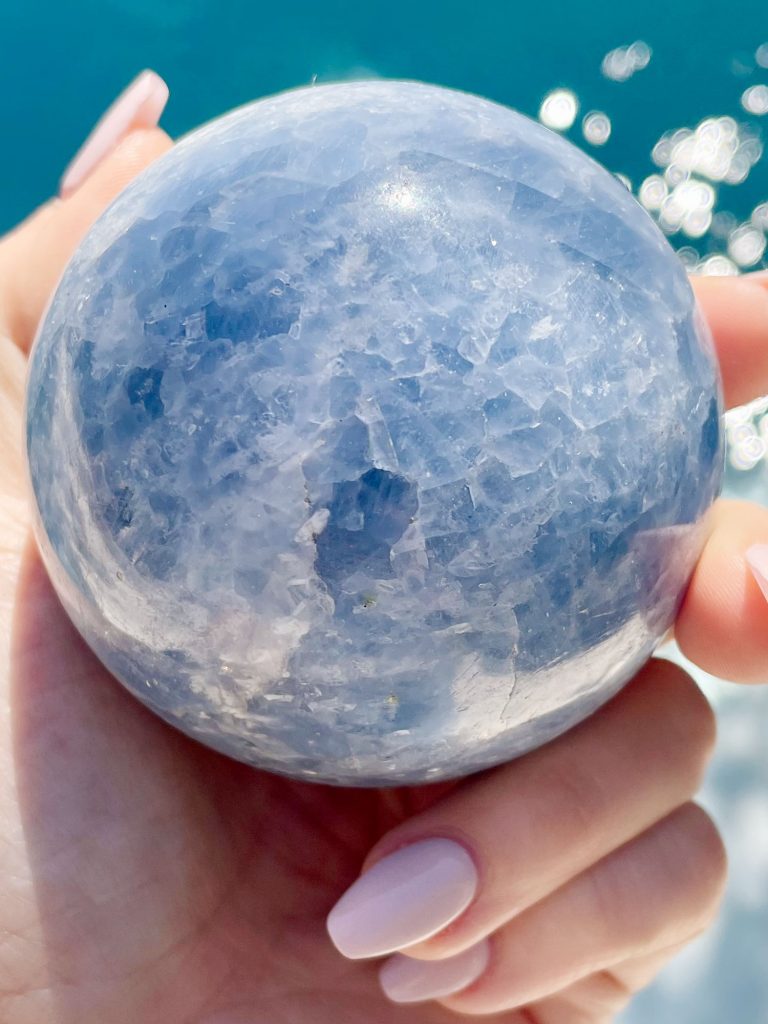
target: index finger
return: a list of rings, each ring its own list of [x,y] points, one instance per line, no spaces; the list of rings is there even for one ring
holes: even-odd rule
[[[40,317],[65,265],[86,231],[114,197],[145,167],[172,146],[170,138],[160,128],[142,128],[130,132],[91,174],[81,188],[67,198],[50,200],[0,242],[0,333],[6,334],[25,352],[29,349]]]
[[[739,277],[695,277],[691,279],[698,303],[711,329],[721,370],[727,408],[742,404],[768,393],[768,272],[759,272]]]

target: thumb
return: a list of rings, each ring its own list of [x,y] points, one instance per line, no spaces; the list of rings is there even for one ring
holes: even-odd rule
[[[55,198],[43,205],[0,242],[0,333],[9,337],[24,351],[28,350],[46,303],[74,249],[88,229],[113,198],[142,170],[172,146],[172,141],[165,132],[155,126],[136,126],[135,120],[127,123],[114,139],[112,148],[66,198]],[[102,120],[99,127],[102,132],[107,127],[111,113],[118,109],[119,101]]]

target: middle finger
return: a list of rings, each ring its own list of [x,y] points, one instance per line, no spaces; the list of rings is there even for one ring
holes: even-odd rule
[[[336,905],[329,919],[329,930],[339,950],[350,958],[377,956],[400,949],[419,959],[441,959],[460,953],[685,803],[697,788],[714,739],[713,715],[701,692],[683,671],[670,663],[652,661],[622,693],[581,726],[533,754],[467,782],[383,838],[368,860],[371,866]],[[455,885],[441,881],[441,893],[432,884],[408,885],[408,901],[381,901],[380,892],[402,889],[402,875],[413,875],[413,865],[434,852],[434,842],[455,852],[449,863],[451,879],[460,866],[466,875],[467,853],[477,868],[475,896],[457,907]],[[450,912],[440,920],[442,902]]]

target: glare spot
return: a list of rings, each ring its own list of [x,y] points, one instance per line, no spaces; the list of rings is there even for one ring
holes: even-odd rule
[[[539,120],[548,127],[555,130],[564,131],[570,128],[573,124],[578,111],[578,99],[572,91],[565,89],[556,89],[547,94],[541,105],[539,113]]]
[[[747,155],[737,151],[733,158],[724,179],[726,183],[734,185],[740,184],[744,182],[748,176],[752,165]]]
[[[672,149],[672,141],[670,137],[665,135],[657,142],[652,151],[652,158],[655,164],[660,167],[666,167],[670,161]]]
[[[704,276],[737,276],[739,272],[737,266],[726,256],[722,254],[715,254],[706,258],[700,265],[698,269],[698,273]]]
[[[682,221],[681,229],[686,236],[693,238],[702,238],[707,232],[711,224],[712,214],[710,210],[700,209],[687,212]]]
[[[755,436],[739,445],[731,448],[729,454],[729,460],[733,468],[742,471],[746,471],[755,467],[765,454],[765,444],[759,437]]]
[[[741,119],[715,113],[690,126],[671,127],[658,138],[650,153],[654,167],[641,178],[636,192],[638,200],[675,244],[686,272],[708,276],[733,276],[768,264],[768,199],[750,203],[751,213],[738,217],[728,209],[718,209],[719,201],[733,202],[733,188],[746,182],[765,154],[764,144],[757,124],[750,118],[768,115],[768,82],[742,88],[741,106],[748,116]],[[602,60],[603,76],[622,83],[650,64],[651,48],[642,41],[612,49]],[[574,93],[564,88],[550,91],[541,106],[540,119],[549,126],[564,131],[572,126],[580,105]],[[589,110],[580,122],[584,140],[591,146],[602,146],[611,138],[615,121],[601,110]],[[758,441],[742,438],[741,461],[751,468],[756,457],[768,464],[768,401],[766,397],[764,423]],[[748,54],[737,54],[733,61],[734,73],[754,75],[756,68],[768,68],[768,39],[755,49],[754,59]],[[632,192],[632,182],[622,173],[614,175]]]
[[[660,209],[669,192],[667,183],[663,177],[659,175],[651,175],[645,179],[640,187],[639,194],[639,198],[640,202],[647,210],[656,211]]]
[[[759,431],[751,415],[750,415],[726,418],[726,430],[728,442],[728,453],[729,461],[734,468],[743,471],[754,468],[766,455],[766,448],[765,417],[761,418]]]
[[[628,46],[616,48],[608,52],[602,60],[601,69],[603,75],[611,80],[621,82],[628,80],[637,72],[647,67],[650,61],[652,54],[651,48],[644,41],[636,41]]]
[[[758,205],[752,212],[750,220],[753,226],[763,231],[768,232],[768,202],[765,202]]]
[[[719,240],[726,240],[738,225],[738,221],[734,214],[728,211],[718,211],[713,217],[710,230],[713,237]]]
[[[648,44],[641,40],[635,42],[628,47],[628,56],[632,62],[636,70],[641,70],[648,66],[651,59],[652,53],[651,49]]]
[[[684,167],[676,163],[671,163],[666,169],[664,173],[664,178],[669,186],[674,187],[685,181],[688,177],[690,172]]]
[[[762,395],[761,397],[738,407],[728,410],[725,415],[725,423],[729,438],[739,425],[744,424],[753,424],[753,420],[757,417],[763,416],[768,408],[768,397]]]
[[[586,115],[583,121],[582,128],[585,140],[595,146],[601,146],[605,144],[610,137],[612,128],[610,118],[604,112],[594,111]]]
[[[687,178],[677,184],[661,203],[659,221],[662,228],[670,234],[681,230],[690,237],[700,238],[709,228],[712,217],[711,213],[715,198],[714,188],[708,183]]]
[[[759,161],[763,153],[763,146],[759,137],[755,136],[748,136],[740,142],[738,153],[744,155],[749,161],[751,166]]]
[[[746,111],[752,114],[760,116],[768,113],[768,85],[760,84],[747,88],[742,95],[741,100],[741,104]]]
[[[712,210],[715,200],[715,190],[712,185],[707,182],[692,180],[685,183],[685,188],[689,206],[694,209]]]
[[[728,254],[735,263],[742,267],[752,267],[761,260],[766,250],[766,237],[762,230],[757,229],[751,224],[742,224],[733,231],[728,239]]]
[[[751,419],[743,418],[729,425],[728,430],[728,438],[736,445],[742,444],[756,436],[755,425]]]
[[[425,205],[425,198],[422,190],[411,182],[406,181],[390,182],[381,188],[380,197],[383,204],[394,210],[405,212],[414,211]]]
[[[730,117],[706,118],[694,129],[682,128],[664,134],[653,147],[652,158],[659,167],[664,168],[668,183],[674,186],[686,175],[696,174],[715,182],[726,181],[734,185],[743,181],[762,155],[762,145],[759,138],[747,126],[740,126]]]
[[[700,259],[700,255],[698,251],[691,246],[685,246],[677,250],[677,255],[688,272],[694,272],[698,267]]]
[[[731,72],[736,76],[742,77],[750,74],[754,70],[754,66],[751,55],[739,53],[732,58],[730,64]]]

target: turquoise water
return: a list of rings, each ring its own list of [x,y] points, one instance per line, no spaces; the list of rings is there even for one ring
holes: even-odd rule
[[[0,227],[8,226],[55,188],[60,171],[102,109],[140,68],[151,65],[167,77],[173,94],[164,123],[174,135],[249,99],[299,84],[353,75],[419,78],[480,93],[535,116],[544,94],[561,85],[577,93],[583,113],[594,108],[607,112],[614,124],[610,141],[599,150],[583,142],[579,117],[570,135],[601,158],[613,170],[628,175],[635,187],[654,170],[649,151],[664,130],[694,125],[709,115],[732,115],[753,123],[738,101],[748,85],[768,80],[766,70],[755,66],[754,50],[768,39],[768,7],[763,0],[744,0],[733,7],[738,17],[723,17],[723,3],[650,0],[635,4],[474,2],[445,0],[438,6],[422,0],[376,0],[363,4],[332,2],[256,3],[251,0],[75,0],[66,4],[44,0],[5,0],[0,18],[0,78],[5,156],[0,169]],[[601,61],[608,50],[641,39],[651,45],[654,54],[647,68],[622,83],[601,75]],[[768,193],[764,166],[741,186],[723,186],[718,202],[741,222]]]
[[[730,273],[766,266],[763,213],[768,199],[768,158],[761,152],[768,135],[768,113],[760,114],[760,103],[742,99],[746,91],[768,81],[768,20],[766,0],[745,0],[728,5],[710,0],[644,0],[634,3],[535,3],[402,0],[383,2],[260,4],[238,0],[81,0],[62,2],[3,0],[0,15],[0,82],[3,159],[0,163],[0,231],[54,191],[59,174],[103,108],[143,66],[152,66],[168,79],[173,94],[163,124],[174,135],[247,100],[291,86],[351,76],[412,77],[477,92],[536,116],[546,95],[556,88],[569,89],[581,107],[568,135],[640,190],[651,208],[655,190],[673,192],[682,160],[701,189],[678,194],[687,207],[689,233],[675,229],[675,209],[669,209],[671,239],[691,264],[706,272]],[[722,739],[704,797],[723,827],[733,863],[728,898],[717,928],[674,963],[628,1013],[626,1024],[768,1024],[768,693],[704,681],[719,711]],[[676,157],[657,149],[658,167],[650,154],[664,133],[695,126],[712,117],[718,119],[713,154],[709,129],[698,132],[699,154]],[[642,39],[653,51],[647,66],[621,82],[601,70],[606,53]],[[609,117],[613,131],[604,147],[591,146],[582,133],[582,115],[597,109]],[[743,179],[736,158],[718,171],[714,166],[735,132],[747,165]],[[741,481],[764,501],[768,488],[763,461]],[[726,169],[735,183],[719,182]],[[667,169],[668,183],[654,180]]]

